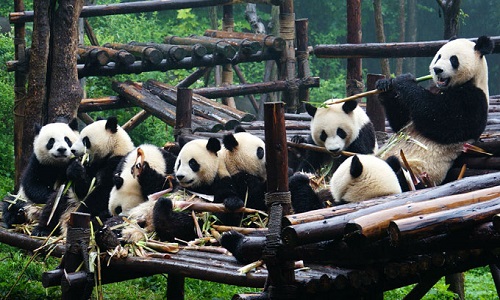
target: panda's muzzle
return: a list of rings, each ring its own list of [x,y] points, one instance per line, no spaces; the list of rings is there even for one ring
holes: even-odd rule
[[[442,88],[448,86],[449,82],[450,82],[450,78],[445,78],[441,76],[439,76],[442,72],[443,74],[443,69],[442,69],[438,67],[434,67],[433,70],[437,77],[437,79],[436,84],[438,88]]]

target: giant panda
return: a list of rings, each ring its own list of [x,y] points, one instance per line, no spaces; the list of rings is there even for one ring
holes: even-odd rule
[[[379,80],[376,84],[377,89],[383,92],[378,97],[385,108],[388,121],[393,130],[397,133],[382,147],[377,155],[384,159],[392,155],[399,156],[403,152],[411,169],[417,177],[426,172],[431,185],[441,184],[453,162],[463,149],[463,143],[476,141],[485,128],[487,119],[489,98],[488,85],[488,69],[484,55],[492,52],[493,44],[489,37],[481,36],[475,42],[465,39],[455,39],[448,42],[440,48],[432,60],[429,66],[435,85],[439,89],[439,93],[433,93],[418,85],[413,75],[409,74],[400,75],[395,78]]]
[[[346,151],[363,154],[371,154],[375,152],[378,146],[377,145],[375,131],[373,125],[363,109],[357,105],[356,100],[351,100],[343,103],[339,103],[317,108],[309,103],[304,104],[307,112],[312,118],[310,124],[310,135],[307,142],[325,148],[335,154],[341,151]],[[334,160],[332,155],[325,153],[320,153],[315,151],[307,150],[301,154],[301,161],[293,171],[301,171],[309,173],[318,173],[322,167],[334,162],[333,171],[344,159],[342,156]],[[298,142],[305,142],[304,138],[295,136],[291,141]]]
[[[20,181],[20,187],[17,195],[8,196],[4,199],[3,210],[3,217],[6,227],[9,228],[14,224],[31,223],[38,220],[41,213],[41,204],[46,204],[52,194],[58,190],[60,185],[67,181],[66,170],[71,158],[71,148],[78,138],[78,124],[76,118],[68,124],[63,122],[50,123],[43,126],[35,125],[35,137],[33,143],[33,152],[26,167],[23,172]]]
[[[110,192],[108,210],[111,215],[129,215],[129,210],[148,200],[148,195],[170,188],[175,188],[176,184],[173,180],[174,164],[176,159],[175,155],[155,145],[149,144],[142,144],[125,156],[121,161],[115,172],[114,185]]]
[[[75,210],[91,214],[92,217],[100,217],[103,221],[110,216],[107,209],[110,192],[114,183],[113,179],[115,170],[122,157],[132,150],[134,146],[132,141],[127,132],[119,126],[116,117],[110,117],[106,120],[99,120],[88,125],[82,129],[76,142],[72,145],[71,150],[75,157],[68,166],[66,171],[68,179],[72,182],[70,191],[61,199],[49,224],[47,222],[53,208],[55,197],[47,204],[37,226],[32,235],[48,235],[60,220],[63,230],[71,212]],[[81,162],[83,154],[88,154],[88,161]]]
[[[336,204],[358,202],[373,198],[378,197],[402,193],[402,188],[397,173],[400,171],[401,167],[396,157],[392,156],[385,161],[373,155],[367,155],[357,154],[346,159],[337,169],[332,175],[330,179],[330,190]]]

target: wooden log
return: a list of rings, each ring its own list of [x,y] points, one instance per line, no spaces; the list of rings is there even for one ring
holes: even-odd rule
[[[168,44],[189,45],[199,44],[203,46],[211,53],[218,54],[230,59],[234,58],[237,52],[237,50],[230,44],[226,42],[219,40],[210,40],[193,37],[166,36],[163,41]]]
[[[132,54],[137,58],[145,62],[152,63],[150,64],[156,65],[160,64],[163,58],[163,53],[159,50],[152,46],[142,46],[126,44],[114,43],[107,43],[102,46],[118,50],[124,50]]]
[[[471,157],[464,155],[460,156],[454,161],[453,166],[461,166],[466,164],[468,168],[475,169],[483,169],[500,170],[500,157],[487,156],[479,157]]]
[[[174,10],[190,8],[205,7],[223,5],[227,5],[236,2],[241,2],[238,0],[176,0],[172,1],[141,1],[109,4],[103,5],[84,6],[80,15],[81,18],[121,14],[126,14],[146,12],[152,12],[166,10]],[[33,21],[33,11],[26,11],[9,14],[9,19],[11,23],[24,23]],[[276,0],[272,1],[256,0],[258,2],[276,2]]]
[[[193,96],[192,89],[187,88],[183,87],[178,87],[176,95],[176,120],[174,130],[174,136],[175,140],[178,140],[178,137],[185,134],[189,134],[192,132],[191,129],[193,109],[192,96]]]
[[[193,89],[195,93],[210,98],[218,98],[230,96],[236,96],[254,94],[259,94],[285,90],[292,86],[298,86],[302,88],[319,87],[319,77],[309,77],[302,79],[297,78],[290,81],[284,80],[258,83],[233,85],[222,87],[210,87]]]
[[[185,78],[177,84],[177,87],[188,87],[193,84],[199,79],[205,75],[205,74],[208,70],[208,68],[202,67]]]
[[[232,46],[240,52],[244,54],[254,54],[263,49],[261,45],[258,41],[253,41],[244,39],[240,39],[224,38],[224,39],[205,36],[190,35],[190,38],[192,38],[213,43],[217,44],[218,43],[223,42],[228,44]],[[226,32],[231,32],[230,30]]]
[[[298,78],[305,78],[310,77],[311,73],[309,65],[308,37],[308,19],[300,19],[295,21],[296,32],[297,38],[297,51],[296,51],[298,70]],[[309,102],[309,88],[299,87],[299,93],[298,97],[300,102]],[[299,112],[303,112],[305,108],[299,107]]]
[[[148,117],[152,115],[144,110],[142,110],[139,112],[128,120],[128,121],[121,126],[125,131],[129,132],[135,128],[148,118]]]
[[[47,118],[48,122],[53,122],[61,117],[71,120],[76,117],[79,104],[83,96],[83,90],[79,81],[76,65],[76,52],[78,45],[78,17],[83,6],[83,2],[78,0],[60,0],[53,16],[53,23],[51,29],[51,49],[49,75],[50,73],[50,88],[47,109]]]
[[[193,89],[193,101],[194,105],[199,105],[204,107],[208,107],[214,110],[238,121],[251,121],[255,119],[253,115],[218,103],[214,101],[208,99],[196,93],[197,89]],[[173,104],[175,103],[176,99],[173,95],[175,95],[176,88],[172,86],[165,84],[155,80],[149,80],[144,83],[144,87],[154,93],[168,101]]]
[[[500,197],[486,202],[474,204],[467,206],[429,214],[391,221],[388,229],[391,241],[395,246],[410,239],[414,239],[432,235],[438,233],[455,231],[484,222],[492,218],[500,207]]]
[[[115,109],[120,109],[133,106],[128,102],[118,96],[106,96],[108,97],[94,98],[86,98],[81,100],[78,111],[80,113],[84,113],[96,111],[110,110]]]
[[[83,62],[83,63],[92,65],[96,64],[101,65],[106,65],[110,60],[109,55],[106,51],[100,50],[96,48],[85,47],[79,46],[77,49],[77,53],[80,57]]]
[[[176,115],[175,116],[176,107],[163,101],[153,94],[143,89],[139,89],[130,83],[113,82],[112,86],[113,90],[129,101],[142,108],[149,113],[157,117],[170,126],[174,127]],[[201,118],[193,115],[192,126],[199,130],[203,130],[199,128],[208,128],[208,130],[216,132],[222,129],[224,127],[219,123]]]
[[[187,57],[178,62],[174,61],[164,60],[158,65],[143,63],[141,61],[137,61],[128,66],[120,66],[110,63],[105,66],[101,66],[97,68],[88,68],[80,64],[77,66],[80,77],[93,76],[110,76],[118,74],[131,74],[152,71],[160,71],[164,72],[175,69],[190,69],[198,67],[208,67],[217,65],[221,65],[229,63],[236,64],[244,62],[258,62],[270,60],[276,60],[279,56],[279,54],[264,50],[252,55],[237,55],[231,60],[219,55],[214,55],[210,54],[199,58]]]
[[[205,31],[204,35],[206,36],[227,39],[225,38],[234,39],[244,39],[248,40],[261,42],[265,47],[269,47],[273,48],[277,51],[283,51],[285,47],[285,42],[283,38],[270,35],[263,34],[259,34],[236,32],[232,32],[213,30],[210,29]]]
[[[128,44],[135,46],[149,47],[153,47],[162,52],[164,57],[165,58],[172,59],[176,61],[178,61],[182,59],[188,55],[187,51],[183,48],[176,45],[164,44],[155,43],[149,42],[145,43],[135,42],[131,42]]]
[[[200,44],[196,44],[192,45],[175,45],[178,47],[182,49],[186,52],[186,56],[191,57],[197,58],[202,57],[207,54],[208,54],[208,52],[207,48]]]
[[[387,209],[409,203],[413,203],[466,192],[478,189],[496,186],[500,177],[500,172],[490,174],[466,178],[440,186],[431,188],[368,200],[361,202],[356,205],[348,204],[314,211],[309,214],[303,214],[298,218],[294,215],[285,217],[283,221],[285,224],[294,222],[297,225],[291,225],[284,228],[282,233],[284,244],[293,245],[300,245],[311,243],[342,236],[344,232],[345,226],[349,220],[371,213]],[[340,216],[338,210],[344,208],[350,208],[355,210],[347,213],[344,210]],[[299,223],[312,218],[323,218],[319,220],[305,223]],[[330,215],[331,218],[324,217]]]
[[[493,187],[474,191],[466,193],[443,197],[416,203],[411,203],[387,209],[370,214],[365,215],[348,221],[345,228],[345,234],[350,240],[363,241],[367,239],[377,239],[385,234],[389,224],[392,221],[419,215],[432,213],[439,211],[447,210],[469,205],[488,201],[500,197],[500,186]]]
[[[417,42],[391,43],[380,43],[358,44],[346,44],[324,45],[316,45],[313,49],[314,55],[320,58],[347,58],[351,57],[362,58],[386,58],[409,57],[433,57],[435,54],[448,40],[441,40],[439,41]],[[495,45],[494,53],[500,53],[500,36],[496,36],[491,38]],[[475,41],[478,38],[474,38],[469,40]]]

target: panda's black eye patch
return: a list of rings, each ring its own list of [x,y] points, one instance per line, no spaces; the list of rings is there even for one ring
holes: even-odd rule
[[[52,149],[55,143],[55,139],[54,138],[50,138],[47,143],[46,146],[47,150],[48,150]]]
[[[325,140],[326,142],[327,137],[328,137],[325,131],[324,130],[321,132],[320,139],[320,140],[324,142]]]
[[[71,140],[67,137],[64,138],[64,139],[68,146],[71,147],[72,145],[72,144]]]
[[[337,130],[337,134],[340,138],[345,139],[347,136],[347,134],[342,128],[338,128]]]
[[[450,57],[450,60],[451,64],[454,69],[458,69],[458,68],[460,64],[457,56],[455,55],[454,55]]]
[[[193,158],[189,160],[189,165],[191,169],[195,172],[198,172],[200,170],[200,166],[198,162]]]
[[[441,54],[440,53],[434,62],[435,65],[440,58],[441,58]]]
[[[257,149],[257,153],[256,153],[258,158],[261,159],[263,159],[265,152],[264,154],[264,149],[262,147],[258,147]]]
[[[90,147],[91,149],[91,144],[90,140],[87,136],[83,138],[82,141],[84,146],[89,149]]]

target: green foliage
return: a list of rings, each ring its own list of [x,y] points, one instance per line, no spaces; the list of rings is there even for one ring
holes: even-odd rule
[[[13,117],[14,103],[14,93],[13,89],[14,83],[13,73],[6,73],[5,62],[12,59],[13,59],[13,51],[14,53],[12,38],[13,38],[11,34],[7,34],[5,35],[0,35],[0,63],[2,67],[0,70],[0,118],[3,122],[0,122],[0,153],[3,153],[0,156],[0,195],[2,196],[13,190],[14,182],[14,148],[13,143],[14,121]]]

